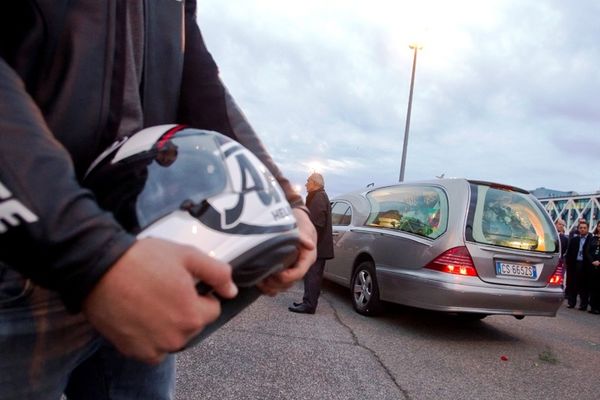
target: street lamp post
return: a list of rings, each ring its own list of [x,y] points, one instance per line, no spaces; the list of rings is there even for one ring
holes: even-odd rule
[[[403,148],[400,172],[399,178],[399,182],[404,182],[405,169],[407,150],[410,122],[412,105],[412,101],[414,84],[416,67],[417,55],[418,50],[422,49],[422,46],[415,44],[411,44],[408,48],[413,49],[414,53],[410,87],[408,105],[406,120],[405,131],[404,135]]]

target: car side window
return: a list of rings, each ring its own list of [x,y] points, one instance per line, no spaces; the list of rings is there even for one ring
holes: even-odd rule
[[[403,231],[434,239],[438,237],[446,231],[448,216],[448,204],[447,197],[443,190],[437,187],[429,186],[417,186],[404,185],[400,186],[381,188],[368,193],[367,197],[371,205],[371,211],[365,225]]]
[[[332,225],[349,225],[351,222],[351,209],[350,205],[344,202],[333,202],[332,205]]]

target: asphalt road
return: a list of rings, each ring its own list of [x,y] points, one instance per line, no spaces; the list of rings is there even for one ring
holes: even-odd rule
[[[316,315],[301,315],[288,312],[287,305],[302,298],[302,284],[274,298],[262,297],[234,319],[199,345],[178,355],[178,378],[177,399],[427,399],[560,399],[595,400],[600,398],[600,316],[562,306],[556,318],[528,317],[520,321],[508,316],[491,316],[479,322],[464,323],[447,315],[391,305],[382,316],[375,318],[364,317],[353,311],[347,289],[326,282]]]

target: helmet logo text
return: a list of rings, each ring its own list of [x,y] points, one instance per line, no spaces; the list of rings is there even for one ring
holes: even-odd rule
[[[256,193],[263,205],[268,206],[273,202],[277,203],[281,202],[281,198],[273,182],[273,178],[268,172],[260,173],[252,162],[244,153],[235,155],[235,159],[240,169],[241,183],[241,190],[239,195],[237,204],[233,208],[225,210],[225,223],[229,225],[237,221],[240,217],[244,207],[245,196],[252,193]]]

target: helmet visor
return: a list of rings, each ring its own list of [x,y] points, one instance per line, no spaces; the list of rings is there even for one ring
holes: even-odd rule
[[[183,204],[190,201],[197,204],[208,198],[224,191],[228,185],[228,176],[220,150],[214,135],[195,130],[190,132],[182,131],[166,140],[157,141],[149,150],[143,150],[116,162],[107,162],[97,166],[86,178],[85,183],[96,195],[102,208],[112,211],[124,228],[133,233],[138,233],[146,227],[169,213],[181,208]]]

